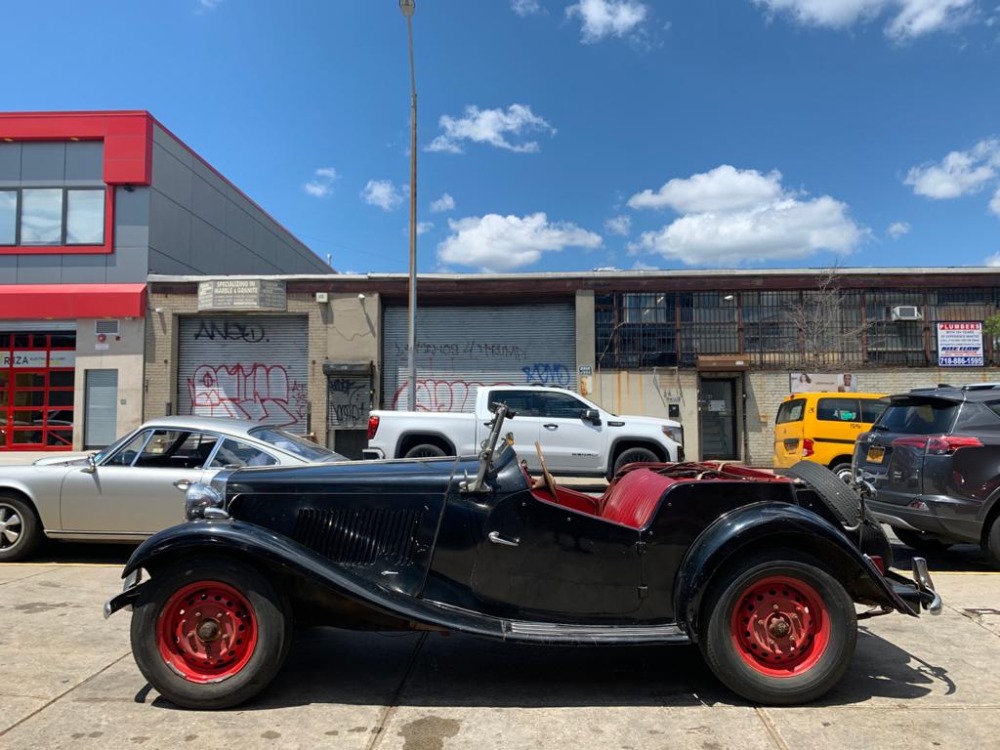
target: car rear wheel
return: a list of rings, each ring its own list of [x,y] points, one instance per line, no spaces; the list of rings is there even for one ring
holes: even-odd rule
[[[700,645],[704,658],[719,680],[736,693],[753,702],[770,705],[802,704],[815,700],[830,690],[841,678],[853,657],[857,636],[857,618],[851,597],[839,582],[815,563],[792,556],[788,559],[764,560],[760,558],[735,568],[714,587],[707,602]]]
[[[897,538],[905,545],[917,551],[930,554],[944,552],[952,546],[951,542],[942,539],[924,532],[896,527],[891,527]]]
[[[853,478],[851,463],[841,463],[832,466],[830,470],[842,481],[846,484],[851,485]]]
[[[989,560],[993,567],[1000,569],[1000,515],[993,520],[988,534],[985,539],[984,550]]]
[[[423,443],[414,446],[405,453],[404,458],[412,459],[415,458],[434,458],[443,457],[447,455],[444,449],[435,444],[429,443]]]
[[[289,647],[292,629],[286,601],[266,578],[249,565],[228,558],[203,556],[180,561],[175,566],[154,575],[142,588],[131,623],[131,645],[137,665],[148,682],[167,699],[182,707],[197,709],[218,709],[236,706],[255,696],[267,686],[283,664]]]
[[[16,561],[26,558],[35,550],[42,539],[41,524],[32,507],[25,500],[10,494],[0,494],[0,562]]]

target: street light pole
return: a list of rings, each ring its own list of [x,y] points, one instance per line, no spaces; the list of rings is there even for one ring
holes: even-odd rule
[[[415,353],[416,327],[416,249],[417,227],[416,215],[417,205],[417,97],[415,83],[413,48],[412,19],[415,9],[415,0],[399,0],[399,6],[407,21],[411,86],[410,203],[409,236],[408,326],[407,356],[408,378],[408,409],[416,410],[416,389],[417,383]]]

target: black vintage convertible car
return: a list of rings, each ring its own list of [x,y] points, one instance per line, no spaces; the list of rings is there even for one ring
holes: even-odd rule
[[[601,498],[557,486],[543,466],[541,478],[530,477],[502,432],[507,409],[500,404],[480,456],[345,463],[340,465],[224,470],[208,485],[193,485],[187,493],[188,522],[157,533],[136,550],[124,569],[125,589],[105,605],[106,617],[122,607],[132,607],[131,640],[136,664],[154,688],[173,703],[190,708],[230,708],[259,694],[278,672],[289,649],[293,622],[361,629],[455,632],[508,641],[573,646],[696,643],[716,676],[738,695],[763,704],[798,704],[816,699],[839,681],[854,653],[858,619],[896,611],[912,615],[941,608],[923,560],[916,557],[912,582],[889,569],[891,549],[879,526],[867,518],[857,494],[824,468],[810,463],[782,476],[725,463],[634,464],[620,471]]]

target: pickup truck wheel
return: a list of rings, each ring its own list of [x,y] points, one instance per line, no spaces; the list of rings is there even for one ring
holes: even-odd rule
[[[851,527],[858,525],[861,519],[861,499],[856,491],[825,466],[806,460],[798,462],[786,470],[787,474],[802,480],[814,490],[820,499],[843,525]]]
[[[435,444],[429,443],[422,443],[412,447],[405,453],[404,458],[412,459],[413,458],[434,458],[443,457],[448,454],[442,448]]]
[[[41,524],[32,507],[21,498],[8,494],[0,494],[0,562],[6,562],[20,560],[29,556],[42,540]]]
[[[167,699],[179,706],[196,709],[230,708],[251,699],[267,686],[279,670],[288,652],[292,630],[286,602],[266,578],[249,566],[233,559],[203,556],[180,561],[172,568],[156,574],[142,589],[131,623],[131,645],[137,665],[148,682]]]
[[[659,462],[662,460],[652,450],[640,447],[631,447],[622,451],[615,460],[613,473],[616,474],[626,465],[630,463],[643,462]]]
[[[789,559],[762,562],[734,569],[713,591],[708,603],[707,616],[700,644],[705,659],[720,681],[735,692],[753,702],[769,705],[801,704],[815,700],[831,689],[844,674],[853,656],[857,637],[857,619],[852,599],[843,586],[829,574],[814,564],[800,560]]]

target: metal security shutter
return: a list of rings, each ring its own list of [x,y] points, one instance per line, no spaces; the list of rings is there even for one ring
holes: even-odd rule
[[[112,443],[117,436],[118,371],[110,369],[96,370],[85,371],[84,445],[84,449],[102,448]]]
[[[308,428],[308,347],[307,340],[308,324],[306,316],[249,316],[184,317],[180,318],[178,350],[177,413],[243,418],[284,427],[292,432],[305,433]]]
[[[480,385],[511,384],[555,385],[577,390],[575,312],[573,303],[544,305],[522,305],[507,307],[418,307],[416,342],[417,404],[419,409],[433,411],[473,411],[475,404],[475,390]],[[407,409],[407,355],[408,313],[406,308],[388,306],[384,315],[382,403],[386,409]]]

